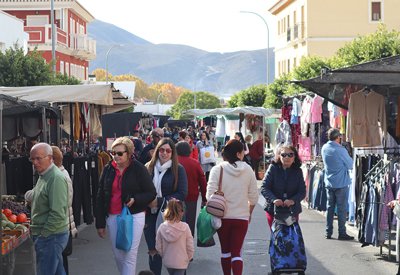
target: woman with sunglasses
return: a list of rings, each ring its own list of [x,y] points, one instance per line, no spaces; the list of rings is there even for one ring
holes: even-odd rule
[[[183,201],[185,200],[188,192],[188,180],[184,167],[178,163],[177,151],[174,142],[169,138],[164,138],[159,141],[151,160],[146,166],[152,178],[157,194],[153,197],[153,201],[149,205],[146,211],[146,218],[145,216],[146,225],[144,232],[145,237],[149,252],[149,262],[150,270],[152,271],[157,275],[161,275],[162,263],[162,257],[157,253],[156,246],[156,224],[158,213],[161,207],[166,207],[163,204],[164,201],[168,201],[173,198]]]
[[[199,159],[198,159],[201,164],[202,169],[205,174],[206,179],[208,182],[209,178],[210,172],[213,166],[215,166],[215,163],[202,163],[201,149],[204,148],[208,147],[212,147],[214,148],[211,140],[208,134],[205,130],[203,130],[200,135],[200,139],[198,143],[197,141],[196,147],[197,145],[198,155]]]
[[[105,238],[105,227],[108,227],[115,260],[120,274],[136,274],[136,262],[138,249],[145,222],[145,211],[149,203],[151,203],[156,195],[156,191],[152,182],[150,175],[145,166],[137,161],[132,159],[132,155],[134,150],[134,145],[130,139],[125,137],[116,139],[112,146],[112,150],[113,159],[104,168],[101,174],[99,182],[99,189],[97,197],[96,222],[96,226],[98,234],[101,238]],[[129,210],[133,217],[133,234],[131,250],[127,252],[116,248],[117,222],[117,217],[122,212],[123,206],[128,206]]]
[[[298,215],[302,212],[301,201],[306,197],[306,187],[302,171],[300,168],[301,162],[297,151],[295,147],[291,145],[283,145],[280,149],[275,159],[269,167],[267,173],[262,182],[261,190],[260,190],[266,201],[264,207],[267,217],[268,223],[271,229],[274,217],[274,204],[278,207],[290,207],[295,217],[298,219]]]

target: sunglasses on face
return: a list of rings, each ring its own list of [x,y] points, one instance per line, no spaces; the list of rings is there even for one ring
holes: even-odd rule
[[[288,157],[293,157],[294,155],[294,153],[281,153],[281,157],[285,158]]]
[[[111,153],[113,156],[117,155],[121,157],[121,155],[122,157],[124,153],[128,151],[122,151],[124,152],[119,151],[121,152],[111,151]]]
[[[161,135],[157,134],[153,134],[152,136],[157,138],[164,137],[164,136],[162,133]]]
[[[172,153],[172,150],[168,148],[168,149],[160,148],[159,151],[161,153],[167,152],[165,153],[170,154]]]

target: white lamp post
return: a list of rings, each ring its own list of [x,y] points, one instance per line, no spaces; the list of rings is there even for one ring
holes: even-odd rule
[[[157,99],[157,108],[158,114],[160,114],[159,109],[159,100],[160,96],[165,92],[163,92],[161,93],[160,94]],[[171,91],[166,91],[166,92],[171,93]]]
[[[108,84],[108,56],[111,50],[115,47],[125,46],[121,44],[119,45],[115,45],[110,48],[107,53],[106,58],[106,84]]]

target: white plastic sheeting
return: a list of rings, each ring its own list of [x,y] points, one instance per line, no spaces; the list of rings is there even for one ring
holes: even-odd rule
[[[246,114],[244,115],[250,114],[254,115],[263,116],[266,118],[280,118],[281,114],[281,111],[277,109],[268,109],[261,107],[238,107],[236,108],[227,108],[205,109],[194,109],[186,110],[184,113],[188,115],[200,116],[223,115],[239,115],[242,113]]]

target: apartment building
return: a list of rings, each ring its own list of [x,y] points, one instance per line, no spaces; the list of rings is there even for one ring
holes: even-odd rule
[[[330,57],[341,47],[347,42],[354,40],[358,35],[363,36],[369,33],[375,32],[380,21],[384,22],[389,29],[400,30],[400,17],[397,15],[400,10],[400,1],[396,0],[337,0],[333,1],[323,0],[279,0],[268,10],[276,17],[278,32],[278,36],[275,48],[275,76],[277,77],[283,73],[289,73],[291,69],[299,64],[301,57],[309,55],[314,55],[325,57]]]
[[[55,35],[56,69],[59,72],[74,76],[82,80],[88,80],[89,61],[96,57],[96,42],[87,36],[87,25],[95,19],[77,0],[54,0]],[[27,43],[30,50],[37,46],[39,51],[44,51],[43,56],[49,63],[52,59],[51,0],[0,0],[0,10],[13,16],[23,21],[23,25],[24,31],[30,36]]]

